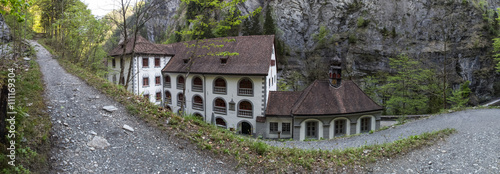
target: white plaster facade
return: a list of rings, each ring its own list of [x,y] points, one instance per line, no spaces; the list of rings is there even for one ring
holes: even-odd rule
[[[132,61],[132,68],[131,79],[128,86],[128,90],[134,93],[134,94],[142,96],[149,95],[149,101],[159,106],[162,102],[162,99],[164,95],[163,90],[163,83],[161,71],[164,66],[168,63],[172,56],[146,55],[137,55]],[[113,57],[108,59],[108,80],[116,84],[118,84],[120,77],[120,57]],[[130,65],[130,55],[126,55],[124,58],[124,67],[125,65],[124,74],[124,79],[127,79],[128,70]],[[144,78],[148,78],[149,85],[144,85]],[[148,60],[148,65],[143,65],[143,58]],[[160,100],[156,100],[156,94],[158,91],[160,94]],[[155,59],[159,59],[159,66],[155,66]],[[156,77],[160,77],[160,84],[156,84]],[[115,62],[113,67],[113,58]]]
[[[269,91],[277,91],[277,71],[276,64],[269,65],[269,70],[267,75],[239,75],[190,73],[185,82],[186,91],[185,114],[200,115],[208,123],[212,123],[212,115],[214,115],[214,119],[223,119],[226,125],[226,128],[234,130],[241,131],[242,123],[250,124],[251,128],[251,135],[255,134],[257,116],[264,116],[267,104]],[[185,77],[186,73],[171,73],[163,72],[163,81],[165,82],[165,78],[170,78],[170,85],[164,83],[163,88],[164,94],[170,93],[171,98],[169,100],[167,95],[163,95],[164,101],[172,101],[170,102],[165,102],[163,106],[170,108],[172,112],[179,113],[181,106],[178,104],[179,94],[182,94],[182,85],[178,86],[178,77]],[[252,95],[241,95],[238,93],[240,80],[249,79],[252,84]],[[239,112],[240,103],[244,101],[251,103],[252,108],[250,116],[242,116]],[[226,83],[226,93],[215,92],[215,81],[219,78],[223,79]],[[226,113],[214,111],[215,99],[222,99],[226,106]],[[202,81],[202,91],[193,90],[193,80],[199,77]],[[203,99],[202,107],[193,107],[193,100],[196,95]],[[276,62],[274,48],[270,59]],[[234,102],[234,107],[230,105]]]

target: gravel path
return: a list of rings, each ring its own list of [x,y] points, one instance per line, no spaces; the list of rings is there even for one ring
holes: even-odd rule
[[[201,152],[185,142],[179,142],[158,130],[149,126],[137,118],[128,114],[124,106],[110,99],[78,78],[68,73],[51,57],[50,53],[35,41],[30,41],[30,44],[34,45],[37,51],[37,61],[40,65],[46,87],[46,100],[53,125],[52,132],[51,169],[50,173],[237,173],[243,173],[245,171],[234,171],[232,163],[213,158]],[[103,106],[114,105],[118,110],[111,113],[104,111]],[[127,131],[122,128],[125,124],[131,126],[135,131]]]
[[[268,144],[280,147],[293,147],[305,149],[338,149],[390,142],[413,135],[417,135],[426,132],[434,131],[446,128],[455,128],[458,132],[450,136],[444,141],[438,143],[429,148],[424,148],[399,157],[396,159],[389,159],[377,162],[368,167],[368,172],[379,173],[489,173],[500,173],[500,109],[485,109],[483,110],[470,110],[435,116],[425,119],[411,122],[404,125],[371,134],[365,134],[353,137],[327,141],[319,141],[307,142],[291,141],[285,142],[267,141]]]

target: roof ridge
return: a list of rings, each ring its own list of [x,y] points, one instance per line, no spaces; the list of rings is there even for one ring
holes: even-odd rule
[[[307,96],[308,96],[311,91],[311,90],[313,87],[318,81],[319,80],[315,80],[314,82],[305,89],[303,90],[301,95],[294,104],[291,111],[291,114],[293,114],[298,108],[302,103]]]
[[[361,91],[362,91],[363,95],[364,95],[368,98],[374,103],[378,106],[381,107],[382,110],[384,108],[376,102],[362,90],[355,82],[351,80],[347,80],[345,81],[351,82],[355,86]]]

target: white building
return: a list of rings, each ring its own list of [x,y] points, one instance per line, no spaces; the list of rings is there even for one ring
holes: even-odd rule
[[[135,51],[136,55],[132,61],[132,80],[129,89],[138,95],[149,97],[151,102],[161,105],[174,112],[182,114],[192,114],[200,117],[205,121],[240,133],[267,138],[292,138],[296,140],[315,139],[329,139],[339,136],[368,132],[380,128],[380,115],[383,108],[374,102],[353,82],[341,78],[341,61],[337,56],[332,60],[329,72],[325,70],[329,77],[328,81],[317,80],[303,91],[277,91],[277,75],[276,58],[274,48],[274,36],[241,36],[235,37],[218,38],[163,45],[151,43],[139,36]],[[109,54],[114,57],[107,62],[110,69],[109,80],[118,83],[120,69],[119,64],[119,56],[123,50],[124,46],[120,45]],[[127,75],[132,47],[129,42],[126,47],[125,66],[125,76]]]
[[[132,65],[130,74],[131,78],[127,89],[135,94],[147,97],[153,103],[159,105],[162,103],[163,89],[162,91],[163,81],[161,75],[161,70],[169,61],[173,55],[173,51],[170,45],[155,44],[148,41],[144,38],[138,35],[135,50],[135,56],[132,60]],[[133,42],[132,40],[127,43],[126,47],[123,43],[120,44],[109,53],[110,59],[108,59],[108,80],[116,84],[119,84],[120,74],[120,61],[124,61],[124,81],[126,81],[129,69],[132,52]],[[123,60],[119,58],[125,46],[126,50]]]
[[[193,54],[194,47],[187,47],[185,43],[173,44],[175,55],[163,70],[165,101],[164,106],[174,112],[180,113],[182,104],[185,104],[185,113],[200,116],[207,122],[213,122],[219,126],[238,131],[243,134],[256,135],[256,118],[264,116],[270,91],[277,91],[277,75],[276,60],[274,50],[274,36],[241,36],[233,37],[210,39],[200,41],[195,53]],[[227,52],[239,54],[232,56],[216,56],[212,53]],[[183,100],[183,90],[186,86],[185,92],[186,100]],[[189,74],[186,78],[188,68],[190,69]],[[196,42],[186,42],[190,45]],[[215,45],[225,45],[219,48]]]

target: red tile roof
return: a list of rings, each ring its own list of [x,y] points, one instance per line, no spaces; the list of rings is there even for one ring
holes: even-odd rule
[[[173,55],[174,53],[172,46],[172,45],[155,44],[155,43],[150,42],[141,36],[137,36],[137,39],[135,49],[134,49],[136,54],[141,54],[162,55]],[[129,39],[125,47],[123,42],[113,49],[107,54],[110,56],[117,56],[121,55],[123,51],[123,47],[127,48],[126,49],[125,55],[127,55],[132,54],[133,40],[134,39]]]
[[[199,40],[197,49],[194,47],[189,47],[186,45],[195,45],[195,41],[184,42],[172,44],[176,54],[162,70],[164,72],[185,72],[190,63],[184,63],[191,57],[195,57],[190,61],[194,61],[190,69],[190,73],[217,74],[234,74],[257,75],[264,75],[268,74],[269,68],[271,61],[271,56],[273,52],[274,36],[272,35],[258,35],[254,36],[248,36],[230,37]],[[230,56],[223,56],[211,55],[214,53],[222,53],[220,52],[238,53],[238,55]],[[225,58],[227,58],[227,62],[223,65],[220,61]],[[225,45],[222,47],[214,47],[214,45]]]
[[[304,90],[296,100],[292,100],[295,96],[295,92],[270,92],[268,106],[266,111],[266,115],[274,116],[283,115],[292,115],[296,116],[301,115],[333,115],[357,113],[383,110],[383,107],[377,104],[369,97],[353,82],[349,80],[343,80],[342,85],[338,88],[331,87],[328,81],[321,81],[317,80]],[[292,107],[289,106],[293,103]]]

